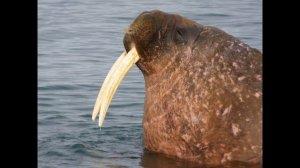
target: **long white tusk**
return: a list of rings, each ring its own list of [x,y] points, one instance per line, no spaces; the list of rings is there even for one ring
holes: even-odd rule
[[[92,116],[92,119],[95,120],[97,116],[97,115],[100,111],[99,118],[99,127],[103,126],[102,125],[112,98],[121,82],[124,78],[128,72],[129,70],[139,59],[140,58],[135,48],[132,48],[128,53],[124,52],[121,55],[113,65],[105,79],[97,98],[94,108]]]
[[[98,113],[99,113],[101,104],[102,103],[103,93],[103,92],[109,84],[107,84],[113,80],[108,79],[112,77],[117,68],[122,60],[122,58],[123,58],[125,54],[126,56],[126,51],[124,51],[121,55],[116,61],[111,68],[111,69],[107,75],[103,83],[97,98],[93,111],[92,116],[92,120],[95,120]]]

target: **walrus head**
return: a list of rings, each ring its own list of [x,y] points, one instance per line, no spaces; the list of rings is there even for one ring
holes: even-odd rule
[[[191,20],[178,15],[165,13],[157,10],[152,11],[147,11],[140,14],[129,27],[125,34],[123,42],[126,51],[122,54],[114,64],[108,74],[103,84],[96,101],[93,112],[92,118],[94,121],[99,113],[99,127],[101,127],[111,100],[119,85],[129,70],[135,63],[143,73],[144,77],[146,77],[152,74],[160,71],[164,67],[160,66],[162,64],[157,64],[158,61],[162,61],[164,56],[175,48],[183,47],[192,49],[194,41],[198,40],[198,36],[201,31],[202,27]]]
[[[149,75],[156,72],[161,70],[158,63],[157,65],[157,61],[162,61],[162,57],[168,53],[175,48],[184,47],[192,47],[193,43],[197,38],[201,29],[199,29],[199,25],[188,19],[178,15],[165,13],[160,11],[154,10],[155,11],[145,12],[141,13],[133,22],[126,33],[123,40],[125,48],[127,52],[135,47],[140,57],[139,62],[138,60],[137,65],[143,73],[145,75]]]

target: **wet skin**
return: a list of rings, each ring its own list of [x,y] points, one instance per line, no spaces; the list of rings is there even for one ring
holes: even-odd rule
[[[262,55],[260,51],[245,44],[236,38],[217,28],[209,26],[205,26],[178,15],[170,14],[159,11],[151,11],[140,14],[129,27],[124,37],[124,45],[127,52],[135,46],[140,58],[136,64],[142,72],[145,80],[146,89],[143,124],[144,132],[144,144],[146,149],[183,159],[197,162],[202,164],[219,165],[227,162],[238,161],[250,163],[260,163],[262,158]]]

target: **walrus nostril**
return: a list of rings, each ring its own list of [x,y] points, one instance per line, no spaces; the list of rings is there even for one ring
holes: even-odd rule
[[[153,12],[149,11],[145,11],[140,14],[142,15],[151,14]]]
[[[145,11],[140,14],[140,16],[151,15],[155,14],[162,13],[161,11],[157,10],[152,10],[150,11]]]

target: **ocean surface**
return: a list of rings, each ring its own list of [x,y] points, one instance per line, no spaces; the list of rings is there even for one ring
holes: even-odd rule
[[[91,118],[93,107],[101,85],[111,66],[124,49],[122,42],[125,30],[137,15],[146,10],[158,9],[167,12],[179,14],[205,25],[210,25],[218,27],[253,47],[262,50],[262,0],[225,0],[192,0],[185,2],[180,0],[166,1],[159,0],[137,1],[111,0],[107,1],[97,0],[38,0],[38,167],[43,168],[77,168],[81,167],[98,168],[107,167],[111,168],[140,167],[150,168],[159,167],[198,167],[190,163],[173,159],[162,155],[144,151],[143,146],[143,132],[142,125],[144,94],[144,80],[142,74],[136,66],[131,69],[114,96],[102,128],[98,128],[97,122],[93,122]],[[246,167],[238,164],[234,167]]]

